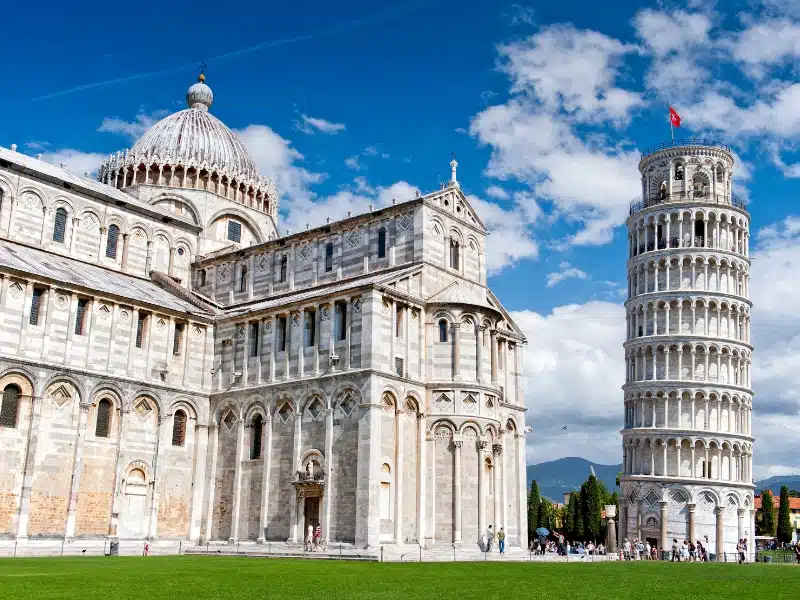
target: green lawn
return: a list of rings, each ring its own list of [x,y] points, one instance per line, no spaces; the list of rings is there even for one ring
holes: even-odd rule
[[[185,557],[103,558],[84,557],[43,559],[25,558],[0,560],[0,599],[150,600],[265,599],[321,598],[325,599],[394,598],[405,600],[424,598],[436,600],[472,598],[514,600],[521,598],[560,600],[648,599],[677,598],[744,600],[757,597],[786,598],[794,597],[800,584],[800,568],[780,565],[671,564],[652,562],[599,564],[509,563],[463,563],[383,564],[308,560],[254,559],[230,557]]]

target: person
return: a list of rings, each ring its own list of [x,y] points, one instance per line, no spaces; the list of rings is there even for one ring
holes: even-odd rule
[[[795,546],[795,551],[796,559],[799,566],[800,564],[800,541],[798,541],[798,542]]]
[[[505,542],[505,534],[504,529],[502,526],[497,534],[498,544],[500,554],[504,554]]]
[[[304,550],[309,551],[313,551],[313,545],[312,547],[313,537],[313,525],[309,522],[306,535],[305,540]]]
[[[685,562],[688,562],[690,557],[689,546],[688,540],[684,540],[681,550],[681,560]]]
[[[647,541],[645,547],[645,560],[650,560],[651,558],[651,546],[649,542],[650,541]]]
[[[631,560],[631,545],[628,539],[626,538],[624,539],[623,548],[624,556],[625,560]]]
[[[322,532],[321,525],[318,521],[314,531],[313,542],[315,549],[321,549],[321,538]]]
[[[487,529],[486,538],[486,550],[487,552],[491,551],[494,538],[494,533],[491,525],[489,525]]]
[[[149,542],[145,542],[143,552],[143,556],[149,556],[150,549]]]
[[[673,539],[671,562],[680,562],[680,550],[678,542],[676,538]]]
[[[690,562],[694,562],[696,559],[696,546],[694,542],[693,541],[689,541],[688,548],[689,552],[689,556]]]

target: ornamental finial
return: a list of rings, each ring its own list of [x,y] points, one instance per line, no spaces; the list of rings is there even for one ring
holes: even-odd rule
[[[454,152],[451,153],[452,159],[450,163],[451,170],[451,174],[450,185],[458,185],[458,183],[456,175],[456,171],[458,164],[456,160],[456,156]]]

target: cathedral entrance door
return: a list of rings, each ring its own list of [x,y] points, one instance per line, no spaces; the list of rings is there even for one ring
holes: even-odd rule
[[[310,524],[315,527],[320,521],[319,519],[320,497],[305,497],[305,509],[304,513],[305,515],[304,530],[303,528],[304,535],[308,528],[309,523]]]
[[[120,522],[119,536],[123,538],[134,538],[147,536],[147,501],[148,487],[145,474],[141,469],[133,469],[126,478]]]

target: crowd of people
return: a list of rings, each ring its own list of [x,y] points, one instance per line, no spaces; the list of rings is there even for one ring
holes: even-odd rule
[[[619,560],[658,560],[658,549],[655,544],[651,545],[648,541],[643,541],[636,538],[631,543],[626,537],[619,551]]]

